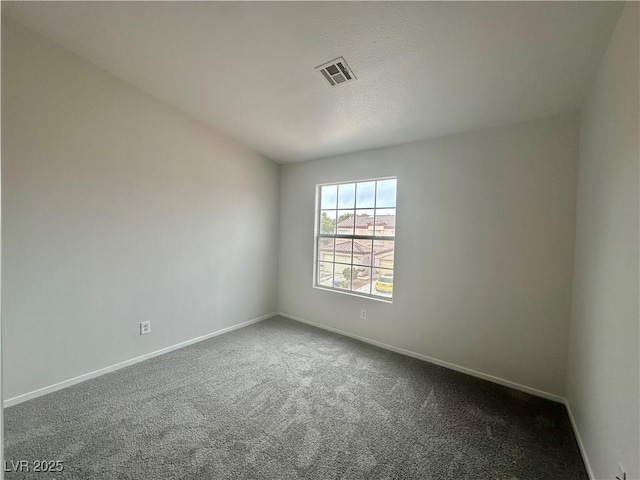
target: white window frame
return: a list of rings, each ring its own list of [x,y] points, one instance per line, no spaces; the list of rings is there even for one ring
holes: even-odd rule
[[[387,303],[393,303],[394,291],[391,297],[370,293],[354,291],[336,287],[332,284],[331,286],[318,284],[318,264],[323,262],[320,258],[320,240],[323,238],[356,240],[372,240],[372,247],[375,247],[375,242],[388,240],[394,242],[394,257],[396,248],[397,234],[397,176],[364,179],[325,183],[316,185],[315,226],[314,238],[313,279],[313,287],[319,289],[354,296],[367,298]],[[361,209],[374,210],[374,235],[364,235],[356,234],[356,224],[354,218],[354,225],[353,234],[338,234],[337,221],[334,234],[321,233],[321,218],[322,214],[321,195],[322,187],[347,184],[356,184],[355,194],[357,199],[357,184],[385,180],[396,180],[396,201],[394,207],[376,207],[377,195],[377,183],[374,192],[374,207]],[[393,209],[396,211],[396,219],[393,236],[375,235],[375,223],[377,210]],[[394,262],[393,268],[382,267],[381,270],[390,270],[394,277],[394,287],[395,285],[395,273],[396,267]],[[352,245],[351,264],[345,266],[357,267],[361,265],[353,264],[353,247]],[[373,271],[376,267],[372,264],[369,268]],[[335,250],[332,261],[335,266]],[[354,204],[354,212],[357,216],[357,210]],[[371,292],[374,287],[372,283]]]

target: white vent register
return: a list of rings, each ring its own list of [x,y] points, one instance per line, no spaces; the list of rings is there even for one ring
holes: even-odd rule
[[[316,67],[332,87],[355,80],[357,79],[347,64],[343,57],[339,57],[331,61]]]

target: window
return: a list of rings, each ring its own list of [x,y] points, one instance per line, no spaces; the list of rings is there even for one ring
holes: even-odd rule
[[[391,300],[393,295],[394,260],[396,219],[396,178],[378,179],[323,185],[317,187],[317,208],[314,286],[359,295]]]

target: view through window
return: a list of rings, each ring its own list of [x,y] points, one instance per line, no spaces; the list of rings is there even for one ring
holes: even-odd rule
[[[393,297],[394,261],[396,220],[396,177],[318,186],[318,203],[317,220],[315,286],[363,295],[384,298],[389,300]]]

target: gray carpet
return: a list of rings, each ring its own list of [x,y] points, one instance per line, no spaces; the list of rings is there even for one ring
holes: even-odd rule
[[[5,461],[57,459],[64,462],[63,473],[6,473],[6,479],[155,479],[420,479],[583,480],[587,478],[564,406],[282,318],[274,318],[173,352],[5,410]]]

